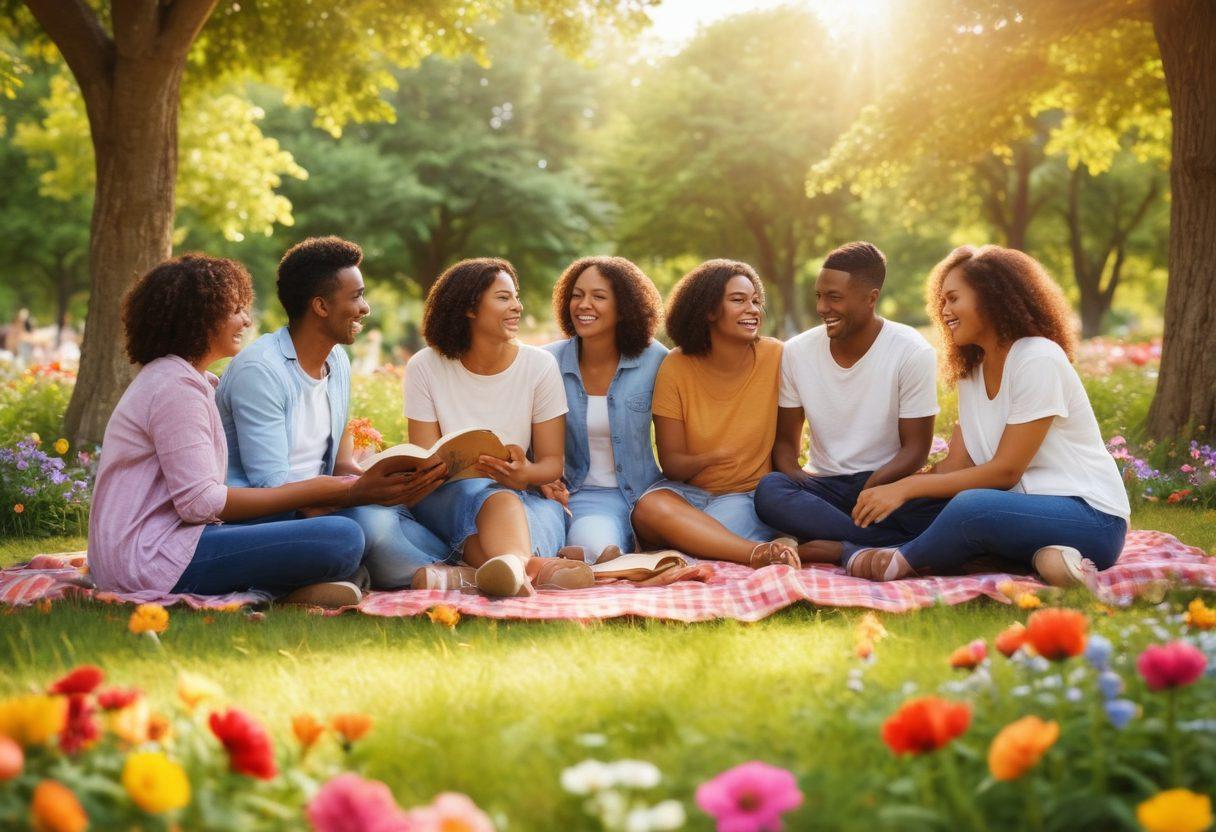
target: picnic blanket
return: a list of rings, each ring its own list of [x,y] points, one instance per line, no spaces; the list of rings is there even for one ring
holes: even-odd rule
[[[1040,585],[1028,576],[997,573],[921,578],[882,583],[847,577],[839,567],[813,566],[798,571],[783,565],[754,570],[735,564],[712,563],[712,576],[705,582],[681,582],[663,587],[642,587],[619,581],[576,591],[542,591],[528,598],[496,599],[457,592],[424,591],[370,592],[355,609],[364,614],[389,617],[418,615],[442,604],[456,608],[462,615],[521,620],[588,620],[632,616],[691,622],[724,618],[755,622],[801,600],[817,606],[857,607],[889,612],[905,612],[937,604],[958,604],[983,596],[1010,603],[1001,586],[1010,580],[1030,590]],[[1091,589],[1105,603],[1122,606],[1142,595],[1157,595],[1171,585],[1216,590],[1216,559],[1166,533],[1151,531],[1130,532],[1118,565],[1093,577]],[[0,571],[0,604],[27,604],[66,597],[91,597],[105,601],[157,601],[162,604],[182,603],[195,608],[212,608],[261,600],[251,593],[214,597],[179,595],[154,599],[96,592],[79,585],[84,553],[70,555],[40,556],[29,563]]]

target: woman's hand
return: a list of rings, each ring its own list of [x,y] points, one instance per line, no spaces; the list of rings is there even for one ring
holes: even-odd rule
[[[447,471],[447,463],[439,461],[430,468],[417,470],[405,473],[406,481],[406,490],[403,503],[406,507],[412,507],[429,495],[436,489],[445,482]]]
[[[510,456],[508,460],[504,460],[488,455],[481,455],[474,468],[483,476],[491,478],[500,484],[515,490],[525,490],[529,485],[527,474],[530,464],[523,449],[517,445],[507,445],[506,448]]]
[[[546,498],[556,501],[569,511],[569,502],[570,494],[566,485],[562,480],[555,480],[555,481],[541,485],[540,490],[541,494]]]
[[[877,486],[863,490],[858,497],[852,513],[853,522],[859,527],[864,528],[882,521],[910,499],[906,482],[902,480],[894,483]]]

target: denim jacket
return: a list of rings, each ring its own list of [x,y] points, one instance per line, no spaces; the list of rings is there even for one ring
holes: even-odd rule
[[[668,350],[657,341],[652,341],[640,355],[630,358],[622,356],[607,392],[607,399],[617,480],[621,491],[630,504],[635,503],[650,485],[661,478],[651,442],[651,408],[656,374]],[[572,494],[583,486],[590,464],[590,455],[587,422],[588,398],[582,381],[578,359],[578,338],[550,343],[544,347],[557,358],[565,389],[569,411],[566,418],[565,471],[564,477]]]
[[[275,487],[285,483],[290,473],[290,457],[294,431],[294,408],[301,395],[303,384],[296,351],[287,328],[263,335],[234,358],[223,373],[216,395],[228,447],[227,485],[231,487]],[[327,389],[331,420],[330,439],[320,474],[332,475],[349,410],[350,386],[350,361],[341,346],[335,346],[327,359]]]

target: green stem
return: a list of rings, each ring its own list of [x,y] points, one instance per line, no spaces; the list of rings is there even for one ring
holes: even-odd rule
[[[1034,793],[1034,779],[1030,776],[1024,776],[1022,780],[1022,789],[1025,807],[1024,818],[1024,826],[1030,830],[1043,830],[1043,819],[1040,805]]]
[[[1166,722],[1166,739],[1171,753],[1171,763],[1172,785],[1177,788],[1184,787],[1183,778],[1182,755],[1176,727],[1177,689],[1171,688],[1168,692]]]
[[[1106,764],[1103,729],[1104,707],[1101,693],[1097,688],[1096,676],[1091,701],[1091,757],[1093,761],[1093,789],[1096,796],[1105,794],[1106,778]]]
[[[973,801],[964,793],[951,752],[947,748],[940,750],[937,755],[942,759],[942,767],[945,781],[951,797],[959,813],[966,818],[971,829],[975,832],[985,832],[986,827],[982,819],[976,811]]]

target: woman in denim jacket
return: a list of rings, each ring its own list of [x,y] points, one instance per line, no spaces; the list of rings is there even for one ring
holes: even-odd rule
[[[548,495],[567,503],[571,514],[566,547],[580,547],[585,560],[594,563],[607,551],[632,552],[635,540],[629,517],[637,500],[660,476],[651,441],[651,406],[655,377],[668,349],[653,339],[662,313],[662,298],[653,283],[635,264],[621,257],[586,257],[569,265],[553,289],[554,316],[569,339],[545,346],[558,360],[569,408],[566,425],[564,481],[543,488]]]

